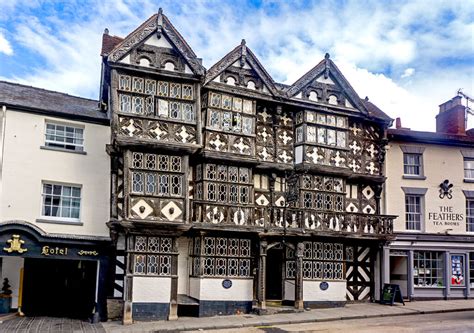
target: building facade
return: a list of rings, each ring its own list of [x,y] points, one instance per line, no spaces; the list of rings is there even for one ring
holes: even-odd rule
[[[0,256],[2,280],[7,277],[13,290],[12,308],[31,316],[41,315],[89,317],[98,312],[102,320],[106,318],[108,260],[111,242],[106,224],[109,218],[110,164],[105,148],[110,139],[110,129],[107,113],[98,109],[98,102],[32,87],[0,81]]]
[[[399,123],[397,128],[388,130],[389,146],[387,153],[385,205],[387,213],[399,216],[394,223],[394,231],[396,239],[384,248],[383,273],[383,282],[400,284],[403,295],[411,299],[425,299],[442,298],[446,299],[471,297],[471,291],[474,286],[474,137],[472,130],[466,131],[467,110],[461,103],[462,97],[458,96],[442,104],[436,120],[437,124],[437,132],[421,132],[402,128]]]
[[[106,31],[103,37],[101,103],[107,106],[111,122],[111,142],[108,148],[111,160],[111,210],[109,226],[116,249],[115,264],[119,273],[114,276],[114,296],[123,302],[123,321],[162,319],[190,313],[200,316],[265,310],[269,299],[275,304],[293,304],[298,310],[305,306],[342,305],[349,300],[365,300],[375,297],[375,259],[380,247],[391,237],[393,216],[381,215],[381,199],[387,129],[392,120],[366,99],[361,100],[328,55],[323,60],[290,87],[274,81],[244,41],[208,70],[161,10],[124,38],[112,36]]]

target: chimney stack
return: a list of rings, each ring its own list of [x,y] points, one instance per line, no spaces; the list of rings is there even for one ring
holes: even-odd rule
[[[460,135],[466,135],[466,121],[465,106],[462,105],[462,96],[457,96],[439,106],[439,113],[436,117],[436,133],[442,133]]]

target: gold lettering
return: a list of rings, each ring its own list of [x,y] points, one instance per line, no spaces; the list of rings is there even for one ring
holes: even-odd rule
[[[49,246],[43,246],[41,254],[48,256],[49,256]]]

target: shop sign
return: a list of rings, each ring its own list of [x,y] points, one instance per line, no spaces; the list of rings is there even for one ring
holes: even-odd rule
[[[434,226],[458,227],[459,227],[464,220],[464,213],[458,213],[454,212],[454,206],[439,206],[437,211],[428,212],[428,220],[432,222]]]
[[[57,247],[43,246],[41,252],[41,254],[46,256],[53,255],[67,255],[68,253],[68,248],[66,247],[63,248]]]
[[[20,235],[12,235],[12,238],[6,241],[9,245],[9,247],[7,247],[3,248],[3,250],[9,253],[15,252],[22,253],[28,251],[26,248],[22,248],[22,245],[26,242],[20,239]]]

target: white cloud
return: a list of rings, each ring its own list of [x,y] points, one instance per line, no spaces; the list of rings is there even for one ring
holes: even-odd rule
[[[405,126],[421,129],[434,129],[434,118],[439,104],[452,97],[458,88],[463,87],[467,93],[474,94],[471,65],[456,64],[456,59],[468,59],[473,56],[472,44],[473,8],[463,1],[435,2],[427,6],[424,0],[380,4],[376,1],[360,2],[349,1],[340,6],[330,1],[311,2],[305,6],[284,2],[262,2],[262,7],[248,12],[248,5],[201,0],[178,2],[171,0],[163,0],[160,4],[169,18],[208,68],[236,46],[243,37],[276,81],[291,84],[314,66],[329,52],[361,97],[367,96],[392,117],[402,116]],[[34,17],[34,12],[25,12],[9,7],[9,16],[16,15],[15,29],[9,33],[16,36],[15,42],[35,53],[44,60],[45,66],[32,68],[28,75],[12,78],[25,83],[93,98],[97,98],[100,78],[100,48],[103,29],[108,27],[112,35],[125,36],[158,10],[156,3],[145,0],[139,0],[133,3],[126,0],[104,0],[90,3],[86,8],[79,2],[69,4],[80,19],[73,21],[66,20],[58,13],[53,13],[48,17]],[[443,59],[453,59],[453,65],[439,65]],[[452,13],[450,20],[445,18],[447,12]]]
[[[13,49],[10,43],[3,34],[4,33],[0,32],[0,53],[3,53],[9,56],[13,55]]]
[[[401,78],[407,78],[411,76],[415,73],[415,69],[413,68],[406,68],[401,76]]]

